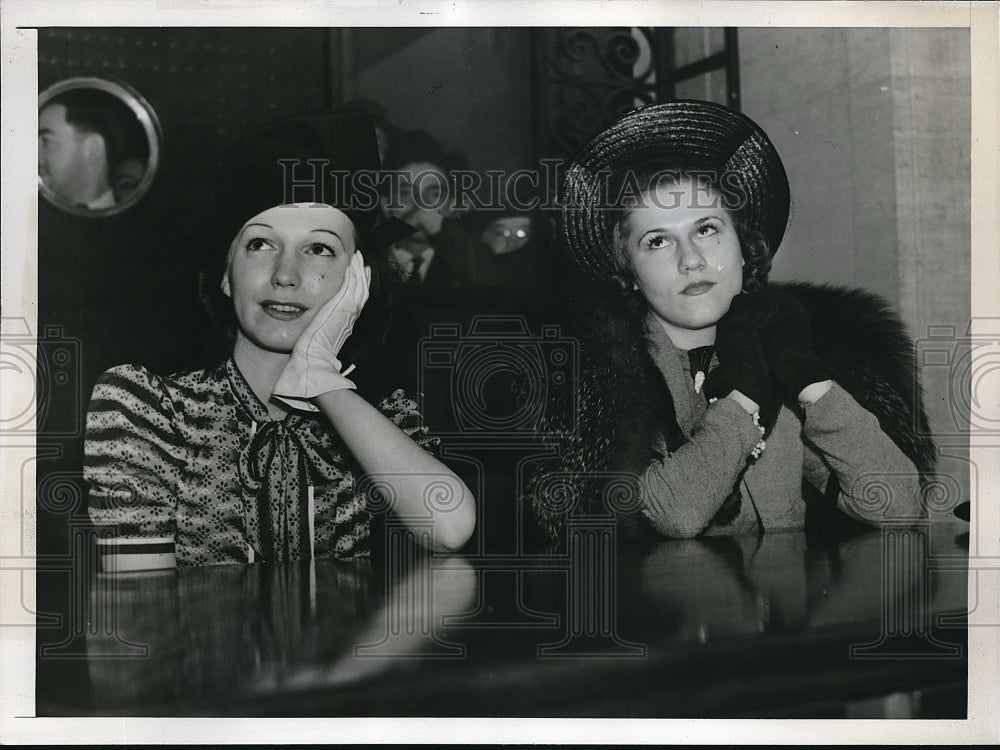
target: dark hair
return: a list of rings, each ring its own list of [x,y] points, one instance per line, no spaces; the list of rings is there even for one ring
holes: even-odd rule
[[[662,184],[676,184],[685,180],[708,179],[704,186],[714,191],[722,197],[724,206],[733,219],[745,264],[743,268],[743,292],[755,292],[766,286],[771,264],[772,252],[764,233],[748,224],[741,210],[745,203],[739,190],[739,183],[726,177],[692,169],[666,169],[651,167],[634,174],[636,184],[642,187],[639,195],[646,196]],[[637,204],[634,200],[616,209],[611,231],[610,250],[616,273],[611,280],[624,292],[631,292],[634,280],[626,243],[629,216]],[[616,190],[621,191],[625,180],[619,179]]]
[[[134,113],[120,98],[106,91],[89,88],[75,88],[56,94],[43,106],[62,105],[66,111],[66,121],[80,132],[99,134],[104,140],[109,169],[122,159],[133,156],[148,158],[148,145],[145,134]]]
[[[456,169],[464,169],[467,165],[466,160],[457,154],[450,152],[443,147],[428,132],[421,130],[413,130],[394,134],[383,167],[388,170],[398,170],[407,164],[419,162],[428,162],[440,167],[448,173]]]

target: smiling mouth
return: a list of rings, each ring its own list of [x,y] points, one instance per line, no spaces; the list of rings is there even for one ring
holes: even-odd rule
[[[308,309],[295,303],[286,303],[271,301],[265,301],[260,304],[262,308],[267,315],[275,319],[285,321],[293,320],[299,317]]]
[[[695,296],[700,295],[710,290],[715,284],[714,282],[706,281],[699,281],[688,285],[682,290],[681,294],[688,296]]]

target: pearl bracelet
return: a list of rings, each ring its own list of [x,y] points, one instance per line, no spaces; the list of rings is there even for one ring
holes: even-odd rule
[[[759,411],[752,412],[752,419],[754,424],[760,432],[761,438],[754,447],[751,452],[751,455],[755,460],[760,458],[766,447],[766,443],[763,438],[766,429],[760,424]]]

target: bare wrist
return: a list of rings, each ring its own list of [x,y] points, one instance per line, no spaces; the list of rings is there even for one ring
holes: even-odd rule
[[[727,397],[737,402],[749,415],[759,411],[759,405],[740,391],[734,390],[727,395]]]
[[[809,385],[802,389],[798,396],[799,403],[804,406],[813,404],[825,395],[831,389],[833,380],[824,380]]]

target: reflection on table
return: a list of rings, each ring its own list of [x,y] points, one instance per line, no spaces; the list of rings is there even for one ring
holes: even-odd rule
[[[123,715],[400,716],[848,716],[857,705],[908,695],[901,715],[963,715],[966,674],[966,551],[955,543],[956,528],[940,526],[877,531],[834,542],[813,540],[798,532],[751,538],[674,541],[617,549],[611,528],[597,521],[572,528],[568,553],[530,557],[420,557],[407,545],[389,544],[385,561],[322,561],[301,565],[220,566],[147,574],[95,577],[91,590],[87,642],[91,705],[65,708],[67,713]]]

